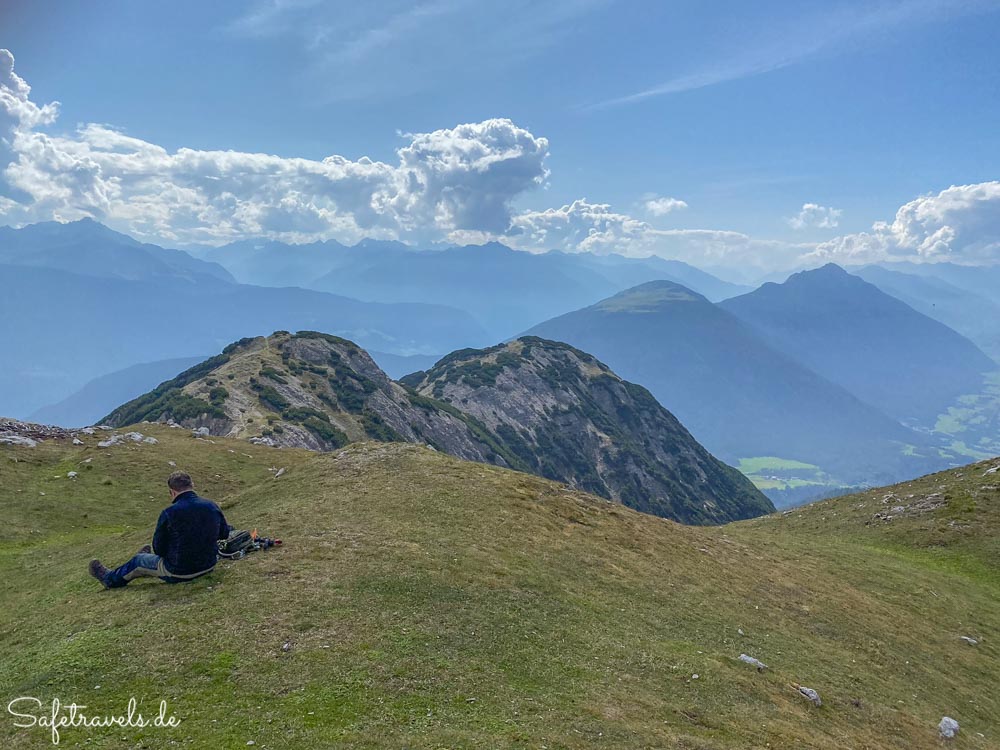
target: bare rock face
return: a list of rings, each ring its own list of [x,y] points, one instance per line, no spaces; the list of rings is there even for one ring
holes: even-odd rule
[[[447,356],[430,371],[396,382],[388,378],[365,351],[348,340],[316,332],[282,333],[242,341],[115,411],[103,421],[116,427],[148,421],[173,422],[202,436],[224,436],[248,439],[257,444],[328,451],[363,440],[420,443],[460,458],[495,464],[551,478],[647,512],[689,523],[719,523],[773,511],[773,506],[742,474],[714,459],[645,389],[622,380],[597,360],[564,344],[529,337],[487,350],[463,350]]]
[[[403,379],[423,396],[442,400],[478,419],[516,455],[523,469],[623,503],[639,510],[690,523],[718,523],[773,512],[773,506],[742,474],[712,457],[646,389],[622,379],[595,358],[568,345],[533,337],[524,338],[484,350],[462,350],[445,357],[426,373],[418,373]]]

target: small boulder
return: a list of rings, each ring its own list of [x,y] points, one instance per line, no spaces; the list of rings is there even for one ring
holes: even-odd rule
[[[822,706],[822,701],[817,691],[811,688],[795,684],[794,686],[801,695],[812,702],[812,703],[818,707]]]
[[[143,438],[142,442],[146,444],[150,444],[153,445],[158,444],[158,440],[152,436],[148,436],[148,437]]]
[[[939,734],[942,739],[952,739],[956,737],[960,730],[959,723],[951,717],[945,716],[941,720],[938,726]]]
[[[769,667],[759,660],[744,653],[739,655],[738,660],[755,667],[761,673]]]
[[[74,445],[84,445],[83,441],[76,437],[74,437],[72,441],[73,446]]]
[[[10,435],[0,435],[0,443],[22,446],[32,448],[37,446],[37,441],[29,437],[15,434]]]
[[[967,643],[969,645],[974,646],[978,644],[978,640],[974,638],[968,636],[960,636],[960,639]]]
[[[192,435],[195,437],[205,437],[210,435],[210,431],[208,427],[203,426],[192,430]]]
[[[71,471],[67,472],[67,478],[74,479],[78,476],[78,472],[74,471]]]

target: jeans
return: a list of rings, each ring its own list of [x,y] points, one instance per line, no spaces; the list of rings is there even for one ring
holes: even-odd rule
[[[173,575],[167,570],[161,557],[151,553],[138,553],[124,564],[116,569],[109,571],[104,580],[105,585],[109,588],[125,587],[130,581],[140,577],[157,577],[168,583],[177,583],[189,581],[213,571],[214,567],[197,573],[184,575]]]

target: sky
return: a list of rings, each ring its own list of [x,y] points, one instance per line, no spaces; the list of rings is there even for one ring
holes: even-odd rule
[[[0,150],[0,225],[92,217],[141,239],[179,247],[264,236],[291,242],[393,238],[421,245],[499,240],[519,249],[663,255],[738,277],[832,261],[847,263],[898,260],[1000,263],[1000,74],[995,43],[1000,36],[1000,0],[887,0],[765,3],[615,0],[348,2],[285,0],[150,3],[65,0],[57,5],[8,1],[0,9]]]

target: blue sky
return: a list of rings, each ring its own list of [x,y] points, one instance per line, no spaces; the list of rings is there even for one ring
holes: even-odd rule
[[[893,0],[885,2],[630,2],[606,0],[381,2],[368,4],[291,0],[241,3],[176,1],[168,3],[86,2],[6,5],[0,14],[0,46],[9,49],[36,105],[59,101],[58,115],[32,130],[71,138],[76,127],[93,122],[173,153],[178,149],[263,153],[319,161],[332,154],[393,165],[411,137],[502,117],[532,136],[527,150],[545,156],[516,165],[520,180],[496,171],[488,185],[463,182],[457,189],[498,191],[442,224],[440,202],[387,224],[352,220],[348,231],[336,216],[351,210],[340,197],[313,217],[269,224],[257,218],[216,236],[189,229],[198,219],[174,206],[156,226],[134,223],[147,199],[93,200],[94,187],[56,205],[26,173],[8,177],[6,222],[94,215],[112,226],[177,244],[235,238],[254,229],[286,239],[379,233],[425,242],[482,239],[511,217],[489,214],[502,202],[512,215],[528,212],[509,239],[533,250],[527,238],[567,250],[580,246],[581,230],[553,229],[551,211],[580,200],[609,205],[617,227],[632,219],[656,231],[687,230],[740,233],[758,244],[735,253],[707,252],[702,266],[740,264],[752,253],[756,266],[796,265],[791,246],[810,248],[871,229],[922,196],[936,196],[951,186],[989,186],[1000,162],[1000,74],[995,43],[1000,36],[1000,2],[984,0]],[[638,250],[698,260],[698,249],[668,234],[637,242]],[[972,224],[993,230],[998,201],[979,187]],[[588,249],[626,251],[636,231],[609,228],[602,218],[597,228],[615,236]],[[992,260],[996,243],[976,237],[974,258]],[[253,199],[280,202],[283,190],[302,196],[298,183]],[[421,222],[436,221],[440,231],[426,231]],[[942,227],[921,228],[929,237]]]

